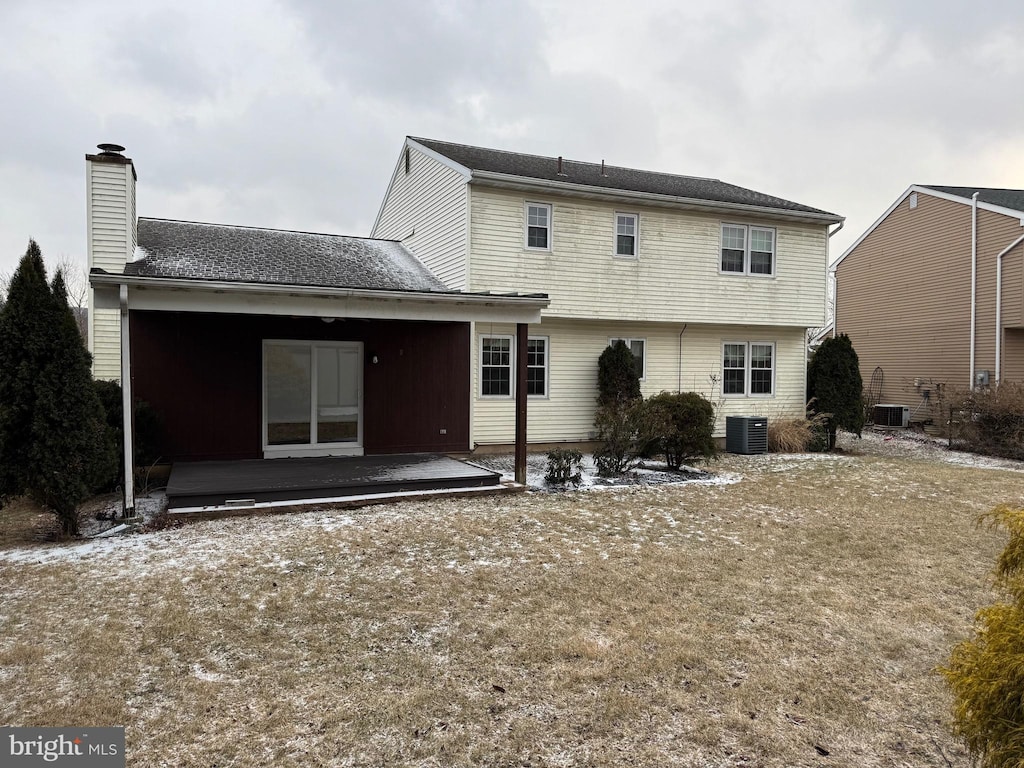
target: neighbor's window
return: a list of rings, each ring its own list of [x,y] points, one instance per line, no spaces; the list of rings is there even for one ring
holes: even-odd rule
[[[549,250],[551,241],[551,208],[550,204],[526,203],[527,220],[526,245],[529,248]]]
[[[775,256],[775,243],[776,231],[771,228],[731,224],[723,224],[721,228],[721,252],[720,271],[726,273],[770,276],[774,274]]]
[[[546,397],[548,393],[548,337],[530,337],[528,341],[527,356],[527,394],[531,396]]]
[[[722,394],[728,395],[771,396],[774,392],[774,358],[775,344],[768,342],[729,342],[723,344],[722,371]]]
[[[480,374],[481,384],[480,392],[482,396],[512,396],[512,336],[483,336],[481,340],[481,370]]]
[[[646,340],[637,338],[611,338],[609,341],[609,347],[617,341],[623,341],[633,354],[638,378],[645,379],[645,356]]]
[[[637,242],[638,216],[633,214],[616,213],[616,229],[615,256],[637,257]]]

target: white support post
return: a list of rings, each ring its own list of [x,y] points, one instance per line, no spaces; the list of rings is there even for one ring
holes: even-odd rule
[[[124,517],[126,521],[133,521],[135,516],[134,469],[134,457],[133,440],[134,434],[130,356],[128,298],[128,286],[122,283],[119,288],[120,306],[121,377],[123,418],[124,468]]]

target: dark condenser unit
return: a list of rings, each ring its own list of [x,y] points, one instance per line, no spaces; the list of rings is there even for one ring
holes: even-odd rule
[[[740,454],[762,454],[767,453],[767,417],[729,416],[726,419],[726,452]]]

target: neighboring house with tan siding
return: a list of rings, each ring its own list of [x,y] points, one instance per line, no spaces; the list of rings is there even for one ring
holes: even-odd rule
[[[879,368],[883,385],[877,402],[910,407],[910,421],[942,432],[948,417],[945,407],[952,393],[1005,380],[1024,381],[1024,190],[924,185],[911,185],[836,262],[835,330],[849,336],[858,354],[866,385]]]
[[[371,236],[399,240],[452,289],[478,292],[544,294],[551,300],[530,332],[528,351],[530,410],[528,438],[532,444],[592,440],[598,357],[612,339],[625,338],[636,356],[644,395],[667,391],[698,391],[720,406],[717,435],[724,435],[725,415],[801,416],[805,410],[807,330],[824,325],[829,228],[843,219],[835,214],[715,180],[542,157],[410,137],[404,142]],[[514,328],[509,324],[473,322],[471,350],[471,448],[506,446],[512,438],[515,391],[511,374],[517,357]]]

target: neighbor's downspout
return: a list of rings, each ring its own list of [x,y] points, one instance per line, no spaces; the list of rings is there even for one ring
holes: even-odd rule
[[[835,267],[829,266],[826,272],[826,288],[824,300],[825,304],[825,314],[826,326],[828,319],[829,284],[830,280],[829,275],[832,276],[831,281],[834,287],[834,299],[835,303],[833,309],[832,323],[833,327],[832,337],[835,338],[837,334],[837,321],[836,323],[838,297],[837,284],[837,275]],[[833,236],[843,229],[845,223],[845,219],[840,221],[838,227],[834,230],[828,233],[825,246],[826,250],[826,263],[828,263],[829,253],[829,242]]]
[[[970,357],[969,365],[970,373],[970,390],[973,391],[975,387],[975,359],[976,337],[976,284],[977,262],[977,210],[979,190],[972,195],[971,275],[971,314],[969,351]]]
[[[1001,294],[1002,272],[1003,257],[1019,244],[1024,241],[1024,235],[1021,235],[1002,251],[997,255],[996,300],[995,318],[996,326],[995,351],[995,382],[998,386],[1001,376],[1001,348],[1002,344],[1001,313]],[[1024,220],[1022,220],[1022,226],[1024,226]]]
[[[134,455],[133,444],[134,429],[133,420],[129,325],[128,294],[128,285],[122,283],[119,287],[120,311],[121,370],[122,405],[123,413],[124,487],[124,521],[130,523],[135,521],[134,471],[133,460]]]
[[[678,362],[677,385],[677,393],[682,392],[681,382],[682,374],[682,337],[688,325],[684,324],[678,336]]]

